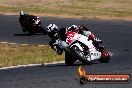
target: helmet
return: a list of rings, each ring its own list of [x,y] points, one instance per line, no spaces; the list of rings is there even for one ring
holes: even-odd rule
[[[73,29],[79,28],[75,25],[72,25],[71,28],[75,28]]]
[[[25,11],[20,11],[20,15],[25,15],[24,12]]]
[[[74,31],[78,30],[78,26],[74,25],[73,25],[67,29],[70,31]]]
[[[78,33],[79,31],[80,30],[78,26],[74,25],[73,25],[67,29],[69,30],[67,31],[73,31]]]
[[[73,26],[69,27],[69,29],[74,31],[76,28],[79,28],[75,25],[71,25]]]
[[[50,32],[57,29],[58,31],[58,27],[54,24],[50,24],[47,28],[47,31]]]

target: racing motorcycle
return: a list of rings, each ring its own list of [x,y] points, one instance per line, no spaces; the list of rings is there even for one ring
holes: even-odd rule
[[[65,53],[65,62],[67,65],[71,65],[77,60],[79,60],[85,64],[90,64],[94,61],[97,60],[101,62],[102,63],[108,63],[110,59],[110,55],[108,51],[102,46],[101,45],[97,47],[95,45],[93,41],[91,39],[90,41],[88,37],[81,34],[79,34],[74,32],[68,31],[66,37],[67,35],[66,42],[68,43],[69,51],[68,49]]]
[[[19,21],[22,27],[22,29],[24,33],[27,32],[30,34],[41,33],[46,34],[46,30],[42,27],[41,22],[39,17],[37,16],[26,14],[22,14],[20,13]]]

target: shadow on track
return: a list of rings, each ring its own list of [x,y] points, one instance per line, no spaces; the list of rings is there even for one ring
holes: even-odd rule
[[[28,36],[39,35],[45,35],[43,34],[38,34],[40,33],[34,34],[30,34],[26,33],[28,34],[14,34],[14,36]]]
[[[14,36],[33,36],[30,34],[14,34]]]
[[[65,66],[63,67],[67,66],[65,63],[59,63],[55,64],[43,64],[37,67],[59,67],[62,66],[60,67]],[[72,65],[70,66],[86,66],[86,64],[84,64],[79,61],[76,62]],[[90,65],[96,64],[100,64],[97,62],[94,62]],[[68,67],[70,67],[69,65]]]

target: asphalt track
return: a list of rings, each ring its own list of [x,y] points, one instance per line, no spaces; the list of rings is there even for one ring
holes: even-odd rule
[[[132,75],[132,21],[122,21],[96,20],[70,19],[56,18],[42,17],[41,19],[44,27],[48,26],[48,24],[53,23],[57,24],[60,27],[66,27],[71,25],[72,24],[80,25],[84,25],[90,28],[91,31],[94,32],[97,37],[103,40],[103,44],[107,47],[108,51],[111,52],[112,55],[110,63],[105,64],[99,63],[98,64],[86,65],[75,63],[74,66],[66,66],[63,62],[62,64],[48,65],[41,66],[25,67],[10,69],[0,70],[0,88],[132,88],[132,86],[131,82],[128,84],[89,84],[83,85],[81,86],[77,84],[76,80],[77,70],[80,65],[83,65],[83,67],[86,71],[87,74],[128,74]],[[18,16],[10,16],[0,15],[0,41],[3,42],[27,43],[32,44],[47,44],[49,39],[46,35],[36,34],[38,35],[28,36],[24,34],[23,34],[19,23],[18,22]]]

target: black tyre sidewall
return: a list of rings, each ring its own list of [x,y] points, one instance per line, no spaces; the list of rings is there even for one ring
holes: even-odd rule
[[[73,65],[74,62],[76,61],[75,58],[72,58],[74,57],[70,54],[66,52],[65,55],[65,61],[66,65],[70,66]]]
[[[74,46],[71,47],[71,50],[75,57],[83,63],[86,64],[91,64],[91,62],[86,59],[82,56],[80,55],[79,48],[78,47],[74,45]]]

